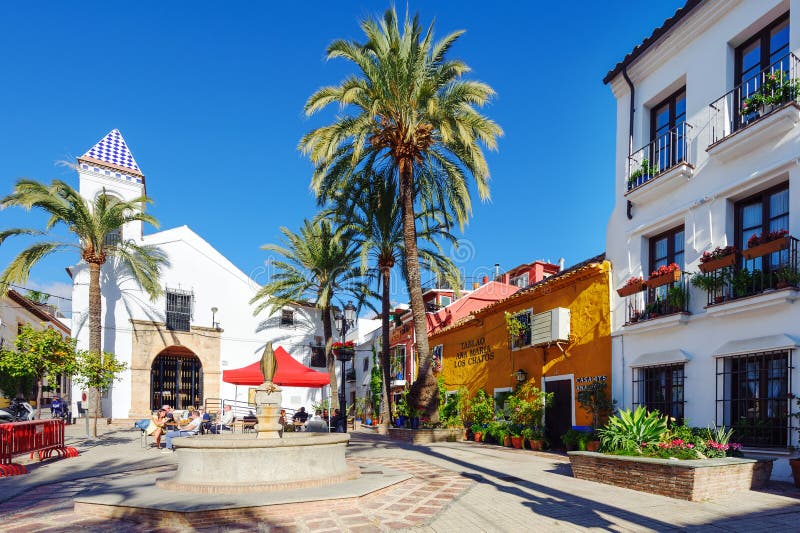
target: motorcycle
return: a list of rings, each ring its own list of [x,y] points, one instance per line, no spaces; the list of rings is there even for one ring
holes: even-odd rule
[[[68,425],[71,420],[71,412],[70,414],[68,403],[58,397],[57,397],[52,400],[50,407],[51,413],[51,419],[62,418]]]
[[[11,399],[11,401],[9,406],[0,410],[0,422],[7,422],[30,421],[35,419],[35,409],[27,402],[18,398]]]

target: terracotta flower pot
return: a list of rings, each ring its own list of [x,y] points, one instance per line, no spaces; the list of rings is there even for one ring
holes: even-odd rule
[[[517,449],[521,449],[523,445],[523,438],[520,436],[511,436],[511,441],[513,448]]]
[[[680,280],[681,272],[680,268],[673,271],[662,275],[650,277],[645,283],[649,288],[653,288],[672,283],[676,282]]]
[[[626,297],[643,291],[646,287],[644,283],[638,283],[634,284],[626,285],[617,290],[618,295],[621,297]]]
[[[776,252],[783,250],[789,247],[790,243],[790,237],[783,237],[745,249],[742,253],[746,259],[752,259],[757,258]]]
[[[531,450],[535,451],[539,451],[542,450],[543,445],[543,441],[539,440],[528,440],[528,444]]]
[[[512,445],[512,437],[509,435],[505,435],[503,441],[503,446],[507,447],[511,447]]]
[[[592,441],[588,441],[586,445],[586,451],[593,452],[597,452],[599,449],[601,444],[599,440],[594,440]]]
[[[482,432],[475,432],[474,435],[474,442],[481,442],[482,440]]]

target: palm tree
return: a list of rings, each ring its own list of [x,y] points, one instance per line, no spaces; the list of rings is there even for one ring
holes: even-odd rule
[[[327,49],[327,58],[343,58],[354,63],[359,71],[339,84],[318,89],[306,102],[305,113],[311,115],[335,103],[343,110],[331,124],[314,129],[301,139],[300,148],[316,164],[311,184],[321,201],[327,201],[338,187],[360,169],[391,161],[398,174],[398,197],[401,205],[404,243],[407,259],[407,273],[420,367],[418,378],[412,388],[411,400],[429,416],[435,416],[438,399],[436,384],[431,372],[431,357],[427,338],[416,235],[416,210],[428,199],[434,199],[453,213],[462,228],[472,211],[467,177],[472,176],[481,199],[489,199],[489,172],[482,148],[496,149],[496,138],[503,134],[500,126],[475,110],[487,103],[495,93],[487,84],[462,78],[470,70],[464,62],[444,57],[463,31],[456,31],[435,42],[432,23],[425,32],[416,17],[405,19],[401,30],[396,11],[392,7],[381,20],[369,19],[360,23],[367,42],[336,40]],[[427,174],[419,170],[427,167],[436,171]]]
[[[103,191],[90,203],[69,185],[56,179],[49,185],[24,179],[17,182],[12,193],[0,201],[0,209],[15,206],[28,210],[35,208],[49,215],[44,231],[21,228],[11,229],[0,232],[0,246],[8,237],[23,235],[45,235],[56,226],[63,224],[78,242],[52,241],[37,242],[19,253],[0,276],[0,292],[6,293],[10,284],[20,284],[27,281],[31,270],[39,261],[55,252],[74,249],[89,266],[89,351],[99,357],[102,352],[101,333],[101,294],[100,275],[101,267],[112,257],[154,300],[163,292],[159,280],[162,267],[168,265],[166,255],[155,246],[140,245],[133,241],[114,238],[125,224],[139,221],[158,227],[156,219],[142,210],[150,200],[143,196],[126,202]],[[99,391],[90,389],[90,405],[94,410],[93,436],[97,436],[97,417],[101,412]]]
[[[391,272],[395,265],[405,261],[405,252],[401,211],[396,199],[396,174],[385,168],[385,176],[374,177],[369,169],[358,173],[347,187],[339,189],[333,197],[330,214],[339,221],[341,232],[357,241],[361,251],[361,271],[377,279],[378,289],[381,293],[382,349],[380,359],[383,382],[381,424],[388,428],[391,410],[389,389],[390,381],[390,325],[389,320],[390,306]],[[431,246],[427,248],[419,248],[419,254],[425,268],[440,278],[447,280],[454,287],[460,287],[460,275],[452,260],[442,253],[441,240],[456,245],[456,239],[449,231],[451,215],[441,209],[429,209],[417,216],[420,226],[417,237]],[[375,264],[371,270],[369,264]]]
[[[360,290],[361,272],[357,265],[359,253],[356,243],[352,240],[335,238],[336,229],[329,219],[317,218],[313,220],[305,220],[297,234],[285,227],[280,228],[285,242],[281,244],[267,244],[261,248],[281,255],[284,259],[271,262],[276,269],[271,281],[262,287],[251,300],[250,304],[256,304],[254,315],[268,308],[270,316],[284,307],[302,301],[312,301],[321,312],[325,342],[326,361],[330,377],[331,393],[334,398],[338,395],[334,358],[331,351],[333,332],[331,314],[334,295],[345,291],[356,295]],[[344,414],[346,406],[340,406]]]

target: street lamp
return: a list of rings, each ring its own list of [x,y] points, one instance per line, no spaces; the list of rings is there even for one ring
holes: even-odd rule
[[[353,355],[353,351],[345,348],[336,351],[336,357],[341,363],[341,384],[339,394],[340,416],[344,418],[344,430],[347,431],[346,404],[346,395],[345,391],[346,383],[346,363],[352,359]],[[342,342],[344,342],[346,337],[347,332],[353,325],[355,321],[356,309],[352,302],[348,302],[344,307],[344,313],[337,310],[334,316],[336,327],[340,332]]]
[[[217,307],[213,307],[211,308],[212,314],[212,328],[216,329],[217,328],[217,324],[215,320],[215,316],[218,311],[218,309]]]
[[[517,382],[521,384],[527,380],[527,373],[524,369],[520,369],[515,372],[515,374]]]

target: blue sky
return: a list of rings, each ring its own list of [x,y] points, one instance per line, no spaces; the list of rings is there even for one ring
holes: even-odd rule
[[[147,180],[147,192],[155,201],[152,211],[164,229],[187,224],[247,273],[255,271],[267,257],[260,245],[277,240],[280,226],[296,228],[317,209],[308,185],[312,166],[296,149],[299,138],[331,115],[306,118],[301,111],[306,98],[319,86],[337,82],[352,70],[344,61],[325,62],[324,47],[335,38],[360,38],[359,19],[384,12],[388,2],[133,2],[19,2],[5,7],[0,23],[0,69],[0,193],[7,194],[16,178],[63,179],[77,186],[76,174],[57,162],[74,160],[114,127],[121,130]],[[467,31],[450,53],[472,66],[472,77],[489,83],[499,94],[485,112],[506,130],[497,152],[489,154],[492,200],[483,204],[475,197],[473,219],[459,237],[465,241],[458,264],[470,276],[481,276],[498,262],[503,270],[537,259],[575,263],[604,250],[606,221],[613,205],[614,98],[601,80],[607,71],[684,2],[680,1],[610,0],[602,2],[408,2],[426,24],[435,18],[438,35],[461,28]],[[63,268],[78,259],[62,253],[34,269],[31,285],[59,291],[69,282]],[[0,228],[42,225],[43,219],[15,209],[0,212]],[[0,246],[0,266],[5,267],[24,242]]]

